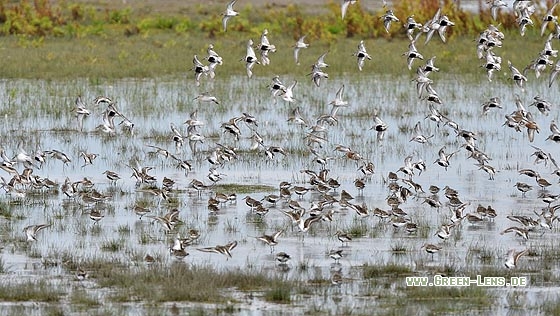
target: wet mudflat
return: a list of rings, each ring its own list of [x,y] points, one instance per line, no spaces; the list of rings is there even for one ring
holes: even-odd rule
[[[557,306],[558,256],[558,225],[552,214],[559,183],[552,160],[559,155],[556,143],[548,139],[550,122],[558,117],[556,110],[545,115],[530,105],[537,94],[549,100],[559,100],[558,91],[536,80],[522,91],[507,81],[490,85],[479,77],[438,75],[435,86],[444,105],[419,98],[412,77],[357,76],[326,79],[317,88],[311,80],[300,80],[294,90],[294,104],[272,96],[268,87],[272,78],[219,77],[196,88],[192,78],[132,79],[93,84],[84,79],[70,82],[18,80],[1,81],[2,147],[9,160],[24,152],[30,155],[32,165],[13,161],[22,183],[10,183],[13,174],[0,170],[5,182],[1,200],[2,273],[0,279],[4,290],[31,283],[36,290],[56,288],[52,296],[30,299],[44,303],[13,303],[29,299],[6,296],[2,314],[35,313],[72,313],[125,314],[161,312],[275,314],[288,309],[295,313],[369,314],[374,307],[380,313],[417,310],[448,312],[469,306],[472,313],[492,311],[516,314],[521,305],[545,314],[547,304]],[[105,282],[103,263],[118,266],[119,270],[144,275],[211,268],[218,273],[233,272],[261,274],[290,283],[290,287],[271,285],[277,296],[264,286],[245,288],[233,285],[222,289],[223,299],[146,298],[118,284]],[[525,276],[530,286],[520,288],[499,287],[451,289],[405,288],[405,276]],[[524,124],[517,130],[504,125],[505,115],[516,111],[516,94],[540,128],[531,142]],[[492,180],[466,148],[467,138],[452,128],[454,121],[460,130],[474,132],[472,144],[487,156],[486,165],[496,170]],[[93,101],[100,95],[109,97],[118,111],[114,118],[115,131],[106,132],[103,126],[109,103]],[[320,217],[303,230],[286,213],[297,212],[288,203],[295,200],[301,207],[302,218]],[[75,100],[79,94],[90,114],[84,118],[81,130],[76,117]],[[235,242],[230,256],[197,250]],[[347,103],[333,115],[331,102],[342,85]],[[204,123],[193,130],[202,141],[190,140],[185,121],[196,118]],[[495,108],[483,115],[481,105],[492,97],[500,97],[503,109]],[[36,240],[28,241],[23,227],[38,224],[51,225],[37,232]],[[280,182],[288,182],[289,195],[272,204],[264,197],[280,194]],[[540,187],[535,178],[518,173],[522,169],[532,169],[552,185]],[[407,158],[414,163],[425,162],[425,170],[406,175]],[[510,251],[525,252],[510,270],[504,266]],[[199,235],[178,248],[189,255],[181,259],[174,240],[188,238],[195,230]],[[144,167],[155,180],[142,182],[130,175]],[[273,249],[256,237],[281,232]],[[218,98],[219,104],[193,100],[205,90]],[[382,139],[378,139],[374,114],[388,126]],[[297,106],[307,126],[288,120]],[[436,162],[443,146],[449,157],[447,169]],[[513,226],[528,230],[528,240],[506,229]],[[238,198],[208,206],[221,193]],[[161,218],[176,209],[179,213],[168,227]],[[236,137],[223,124],[233,119],[240,132]],[[170,125],[174,124],[185,141],[178,147]],[[441,304],[428,304],[422,299],[428,295],[443,297]],[[246,205],[245,196],[262,202],[262,210]],[[427,143],[414,141],[418,121]],[[434,106],[445,118],[436,123],[429,108]],[[452,225],[446,238],[437,237],[442,225]],[[524,195],[515,186],[519,181],[532,186]],[[427,254],[425,244],[442,247],[436,254]],[[72,160],[66,163],[57,158],[53,150],[64,153]],[[527,224],[512,221],[513,215],[533,219]],[[284,264],[276,259],[280,251],[292,258]],[[104,171],[115,171],[121,179],[110,181]],[[141,206],[151,211],[140,218],[134,208]],[[43,165],[33,157],[42,151],[46,154]],[[348,234],[352,240],[340,242],[337,232]],[[46,177],[56,183],[48,186],[36,184]],[[177,166],[183,160],[192,168],[187,172]],[[457,306],[447,306],[445,299],[456,297]],[[536,158],[539,149],[548,155],[545,160]],[[298,186],[309,190],[301,196],[295,192]],[[25,168],[33,169],[32,176],[21,176]],[[280,147],[285,153],[269,153],[272,147]],[[65,180],[75,189],[64,193]],[[478,206],[495,209],[495,217]],[[331,258],[336,250],[342,250],[342,258]],[[97,155],[91,163],[83,158],[89,154]],[[439,186],[440,192],[430,193],[429,186]],[[446,197],[445,186],[457,191]],[[163,178],[174,181],[166,190]],[[370,162],[374,172],[362,171]],[[169,288],[182,287],[170,279]],[[356,187],[356,179],[364,183],[364,189]],[[349,148],[345,151],[335,150],[339,144]],[[342,198],[343,189],[353,198]],[[255,132],[263,139],[255,144]],[[398,179],[390,179],[389,172],[396,173]],[[127,129],[125,118],[135,126]],[[281,78],[289,85],[293,78]],[[82,281],[79,271],[88,275]]]

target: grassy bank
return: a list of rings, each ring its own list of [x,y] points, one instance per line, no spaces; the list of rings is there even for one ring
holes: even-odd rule
[[[190,71],[194,54],[205,57],[207,44],[213,43],[216,51],[224,57],[224,65],[219,67],[216,71],[218,77],[233,75],[245,75],[244,63],[240,61],[244,56],[248,38],[258,39],[257,35],[243,37],[237,34],[231,38],[217,40],[209,38],[201,34],[177,34],[173,32],[160,32],[146,36],[123,37],[117,36],[74,38],[70,39],[54,37],[42,40],[40,45],[27,44],[17,37],[3,37],[0,49],[0,68],[2,78],[41,78],[45,79],[68,78],[112,78],[176,76],[187,76],[194,79],[194,73]],[[309,66],[325,51],[330,51],[326,61],[332,65],[329,69],[330,75],[357,71],[356,60],[351,56],[360,40],[351,38],[341,38],[335,43],[313,42],[311,47],[300,53],[301,66],[295,65],[292,54],[293,39],[284,35],[271,33],[268,38],[278,46],[278,51],[270,56],[271,64],[267,66],[256,65],[254,72],[256,76],[266,76],[288,74],[296,76],[306,76],[310,70]],[[437,56],[436,65],[441,68],[442,72],[459,74],[472,73],[485,75],[485,70],[479,67],[484,61],[476,59],[476,49],[473,38],[469,36],[454,37],[447,45],[434,39],[428,45],[418,44],[418,49],[426,58]],[[408,40],[372,39],[365,42],[368,49],[373,58],[364,68],[363,74],[405,74],[410,73],[406,67],[406,58],[401,54],[407,50]],[[515,39],[505,43],[500,53],[504,61],[503,70],[497,76],[509,74],[505,62],[510,60],[521,69],[531,61],[542,47],[542,39],[535,36],[527,36],[521,40]],[[413,65],[420,65],[419,61]],[[516,34],[510,37],[520,36]]]
[[[271,65],[255,67],[254,75],[289,74],[304,76],[309,72],[309,67],[324,51],[329,51],[327,62],[333,65],[329,70],[329,75],[356,70],[355,58],[351,56],[361,39],[374,59],[365,66],[363,73],[400,74],[408,73],[404,56],[408,43],[400,23],[394,23],[389,34],[384,31],[379,18],[383,11],[369,11],[357,5],[350,8],[346,19],[341,21],[339,3],[331,2],[324,6],[325,13],[311,14],[298,5],[286,6],[239,4],[240,16],[231,19],[228,33],[222,31],[220,13],[225,9],[215,3],[208,6],[193,4],[174,13],[170,8],[164,12],[148,10],[144,7],[114,6],[109,7],[87,3],[70,4],[65,2],[23,1],[14,4],[0,0],[0,76],[7,78],[67,78],[88,77],[93,79],[104,78],[146,77],[194,75],[189,72],[194,54],[205,57],[207,44],[213,43],[216,51],[224,56],[224,65],[217,69],[217,76],[244,75],[244,64],[238,60],[244,57],[247,40],[252,39],[258,43],[262,30],[268,28],[270,41],[277,46],[278,52],[270,54]],[[464,12],[455,7],[452,1],[446,1],[443,10],[457,25],[449,30],[448,44],[442,43],[436,35],[428,45],[423,45],[424,37],[419,40],[418,49],[426,58],[437,55],[437,65],[448,73],[484,73],[481,60],[476,59],[476,38],[478,33],[492,22],[487,12]],[[514,22],[510,21],[511,12],[505,12],[500,18],[506,37],[503,48],[495,50],[504,60],[502,75],[507,72],[506,61],[510,60],[521,69],[541,51],[544,40],[537,35],[538,27],[529,28],[525,37],[520,36]],[[427,20],[435,11],[437,1],[412,2],[394,1],[395,12],[403,20],[412,13],[418,21]],[[301,66],[297,67],[293,60],[292,47],[298,37],[306,33],[310,48],[300,51]]]

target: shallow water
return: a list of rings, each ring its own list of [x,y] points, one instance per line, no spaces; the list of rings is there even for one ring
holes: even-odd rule
[[[60,253],[69,252],[78,258],[109,257],[135,265],[138,259],[130,254],[150,254],[169,264],[178,260],[169,255],[169,247],[176,233],[184,234],[191,228],[200,230],[201,236],[196,244],[186,249],[189,253],[183,264],[204,265],[227,269],[251,267],[284,274],[288,278],[302,281],[330,279],[333,269],[340,271],[346,280],[342,286],[332,288],[324,298],[318,295],[306,299],[336,314],[341,306],[353,306],[358,310],[367,309],[371,302],[359,295],[367,285],[362,279],[359,267],[390,262],[408,266],[417,273],[438,267],[453,266],[458,271],[486,266],[502,268],[508,249],[551,247],[559,237],[556,221],[552,230],[537,228],[526,242],[513,234],[500,234],[505,228],[520,225],[505,218],[511,214],[533,216],[547,205],[538,198],[540,190],[533,179],[518,174],[517,169],[533,168],[553,184],[547,191],[557,194],[557,179],[550,164],[534,164],[533,145],[558,158],[558,145],[546,140],[550,120],[559,118],[556,109],[547,116],[528,106],[541,129],[531,144],[526,134],[503,126],[504,116],[515,110],[514,95],[518,93],[527,107],[537,93],[548,100],[560,100],[559,90],[546,88],[544,81],[530,81],[525,94],[507,82],[479,83],[481,78],[432,74],[435,88],[445,103],[437,108],[464,129],[477,133],[476,145],[492,159],[488,163],[498,170],[493,181],[469,159],[461,138],[450,128],[424,118],[429,114],[427,101],[418,98],[411,77],[360,76],[355,80],[333,77],[315,88],[310,80],[301,80],[295,88],[296,104],[287,104],[280,99],[275,103],[268,90],[269,78],[232,77],[203,83],[200,88],[195,87],[191,78],[167,78],[113,81],[96,85],[84,80],[69,82],[14,80],[0,82],[2,146],[10,158],[22,149],[31,154],[38,150],[58,149],[73,159],[67,166],[49,156],[44,166],[33,173],[62,184],[67,176],[73,182],[86,177],[95,183],[94,189],[113,195],[106,202],[88,206],[61,193],[28,192],[25,199],[4,195],[5,206],[23,219],[1,219],[2,258],[9,272],[0,276],[8,281],[17,276],[28,276],[40,279],[65,274],[71,279],[74,272],[59,267],[43,269],[44,260],[60,260]],[[393,227],[390,222],[373,216],[359,217],[353,210],[334,205],[334,222],[320,222],[303,235],[281,211],[288,209],[285,202],[267,206],[270,211],[262,218],[252,213],[242,199],[246,194],[258,200],[271,192],[239,193],[237,202],[224,204],[216,215],[209,215],[206,203],[216,190],[211,187],[199,194],[186,186],[196,178],[209,185],[207,154],[219,143],[237,147],[239,158],[216,168],[225,175],[217,184],[269,185],[275,194],[281,181],[311,188],[303,169],[319,170],[320,166],[313,161],[304,141],[309,129],[286,122],[292,110],[297,105],[312,125],[317,117],[330,112],[330,103],[343,83],[349,105],[338,112],[338,124],[327,127],[327,143],[315,150],[334,159],[328,161],[328,176],[338,180],[342,186],[328,192],[337,199],[343,188],[355,197],[354,203],[389,210],[386,199],[390,193],[385,179],[390,171],[397,172],[406,156],[413,155],[413,161],[424,160],[428,170],[413,178],[427,192],[430,184],[458,190],[461,201],[469,203],[463,214],[474,213],[478,205],[492,205],[499,215],[494,219],[471,225],[465,220],[453,230],[451,238],[442,242],[435,234],[440,224],[449,222],[453,215],[442,193],[438,193],[444,207],[436,211],[423,202],[429,193],[418,193],[400,206],[420,228],[414,235]],[[267,146],[282,146],[288,154],[268,159],[261,149],[251,150],[251,128],[240,121],[241,136],[238,142],[219,125],[244,112],[258,118],[258,131]],[[97,95],[106,95],[114,100],[119,111],[136,124],[132,134],[118,129],[114,137],[95,131],[105,106],[91,104]],[[151,166],[159,187],[164,176],[175,180],[176,184],[170,193],[172,204],[144,191],[130,175],[135,160],[142,166]],[[171,122],[186,134],[183,123],[194,109],[205,124],[199,130],[206,138],[193,155],[187,143],[177,151],[172,140]],[[141,221],[131,209],[139,200],[149,205],[153,215],[162,215],[176,206],[183,224],[169,235],[146,215]],[[347,145],[376,167],[363,192],[355,188],[353,180],[361,176],[356,162],[333,150],[337,144]],[[193,164],[193,171],[186,176],[170,159],[148,153],[153,150],[145,145],[160,146]],[[87,102],[91,114],[84,122],[83,132],[78,131],[73,111],[77,94]],[[234,241],[239,241],[230,259],[218,254],[200,252],[195,249]],[[38,241],[25,244],[24,226],[49,222],[52,226],[38,233]],[[378,142],[372,127],[374,111],[389,125],[384,141]],[[443,145],[448,153],[457,150],[447,170],[433,163]],[[481,116],[481,104],[493,96],[500,96],[504,109],[492,109],[486,116]],[[412,127],[420,121],[425,135],[435,135],[425,144],[411,142]],[[274,251],[255,237],[276,232],[285,229]],[[243,306],[238,313],[259,314],[275,305],[261,302]],[[282,250],[292,256],[287,273],[279,271],[274,254]],[[518,262],[525,273],[537,270],[539,257],[524,256]],[[220,105],[198,103],[192,99],[204,91],[210,91],[221,101]],[[317,191],[293,198],[307,209],[322,196]],[[334,235],[337,230],[361,232],[343,247]],[[552,284],[543,283],[524,289],[531,302]],[[444,249],[432,257],[421,248],[424,243],[440,244]],[[477,249],[483,249],[494,254],[490,263],[484,263],[472,253]],[[80,151],[99,154],[92,165],[83,166]],[[100,210],[105,217],[96,225],[87,215],[92,207]],[[123,178],[112,186],[103,173],[106,169],[116,172]],[[534,186],[524,197],[514,186],[519,180]],[[116,240],[123,245],[122,250],[113,252],[102,249],[102,245]],[[327,254],[332,249],[343,249],[344,256],[337,265]],[[546,273],[558,275],[558,260],[550,264]],[[403,255],[396,255],[391,249],[397,246],[407,249]],[[309,306],[299,306],[296,299],[294,311],[309,311]],[[134,309],[124,308],[124,313],[133,313]]]

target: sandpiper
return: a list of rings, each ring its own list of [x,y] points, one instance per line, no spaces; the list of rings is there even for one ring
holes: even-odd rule
[[[352,239],[350,235],[346,232],[339,230],[338,229],[335,235],[337,238],[342,244],[343,247],[346,243],[346,246],[348,246],[348,243],[353,240]]]
[[[322,69],[316,65],[313,65],[312,68],[312,72],[308,74],[311,75],[311,78],[314,83],[317,87],[321,87],[320,86],[321,79],[325,78],[329,78],[329,76],[326,72],[322,71]]]
[[[97,158],[98,154],[92,153],[87,153],[82,151],[78,154],[82,157],[83,157],[84,161],[84,165],[81,166],[82,168],[88,165],[92,165],[94,160]]]
[[[521,237],[526,240],[528,240],[528,236],[529,230],[527,229],[515,226],[513,226],[506,229],[500,233],[502,235],[506,233],[514,232],[517,235]]]
[[[387,33],[389,33],[389,30],[392,22],[398,22],[400,21],[394,14],[393,10],[388,9],[380,18],[383,20],[384,27]]]
[[[83,120],[90,115],[90,112],[86,107],[85,103],[82,101],[81,96],[78,96],[75,101],[75,107],[76,105],[75,111],[79,129],[81,131],[83,131]]]
[[[513,249],[508,251],[507,258],[505,262],[505,264],[506,268],[510,269],[515,267],[520,257],[527,254],[528,253],[528,249],[523,250],[518,252]]]
[[[105,174],[107,178],[108,179],[112,182],[110,183],[115,183],[117,181],[121,179],[121,178],[116,172],[108,170],[102,173]]]
[[[253,198],[249,196],[246,196],[242,199],[245,200],[246,205],[250,207],[250,210],[253,211],[258,205],[262,205],[262,203],[260,201]]]
[[[531,156],[535,156],[535,159],[534,164],[538,164],[542,162],[544,162],[545,167],[546,166],[549,159],[549,158],[548,154],[541,149],[541,148],[531,145],[536,151],[531,154]]]
[[[200,79],[203,74],[207,76],[210,72],[210,68],[206,65],[202,64],[198,58],[197,55],[194,55],[193,60],[193,68],[190,69],[193,70],[195,74],[195,78],[196,86],[200,86]]]
[[[269,52],[270,53],[276,52],[276,48],[275,45],[271,44],[270,43],[267,36],[268,34],[268,29],[264,29],[261,35],[261,42],[259,46],[258,45],[259,50],[260,48],[262,65],[264,66],[270,64],[270,60],[268,56]]]
[[[296,193],[301,199],[308,191],[309,193],[310,189],[305,187],[299,186],[295,186],[292,188],[294,193]]]
[[[413,136],[410,140],[410,141],[414,141],[420,143],[420,144],[424,144],[428,142],[430,138],[434,137],[434,135],[426,136],[423,134],[421,124],[419,120],[415,125],[413,131]]]
[[[342,0],[341,7],[341,15],[343,20],[344,20],[348,7],[352,4],[354,4],[358,1],[356,0]]]
[[[287,265],[289,260],[291,259],[290,255],[284,252],[280,252],[276,254],[276,261],[280,262],[279,263],[279,265]]]
[[[219,54],[214,51],[214,47],[213,44],[209,44],[207,50],[207,52],[208,56],[206,58],[207,61],[210,62],[210,66],[208,67],[212,67],[212,64],[220,65],[223,63],[223,59],[222,58]]]
[[[371,60],[372,58],[367,52],[365,45],[363,40],[361,40],[355,53],[353,53],[353,56],[357,57],[358,68],[360,72],[362,70],[366,59]]]
[[[482,115],[486,115],[489,111],[491,109],[495,108],[502,109],[500,97],[492,97],[487,101],[482,104]]]
[[[402,54],[402,56],[406,56],[407,58],[407,66],[409,70],[411,70],[414,59],[418,59],[422,60],[425,58],[418,51],[415,45],[415,41],[411,41],[408,47],[408,51]]]
[[[330,250],[328,254],[331,259],[335,260],[335,263],[339,263],[338,262],[343,256],[342,252],[344,251],[342,250]]]
[[[322,216],[311,216],[306,219],[305,219],[302,217],[299,218],[297,222],[298,226],[298,227],[302,233],[306,233],[311,227],[311,225],[321,220],[322,218]]]
[[[439,158],[433,163],[437,163],[440,166],[444,167],[447,172],[447,170],[448,168],[450,164],[449,165],[449,160],[452,156],[458,152],[459,151],[455,151],[448,154],[445,153],[445,146],[443,146],[438,152],[438,154]]]
[[[336,95],[335,99],[328,104],[331,105],[334,107],[341,107],[346,106],[348,105],[348,101],[346,101],[343,99],[344,89],[345,87],[346,86],[342,85],[337,92]]]
[[[51,226],[50,224],[37,224],[39,225],[35,225],[25,226],[27,227],[23,228],[23,232],[25,232],[27,239],[28,243],[30,241],[35,241],[37,240],[36,235],[41,230]]]
[[[451,235],[451,228],[452,228],[456,225],[452,224],[442,224],[439,229],[436,233],[435,235],[444,240],[447,240]]]
[[[142,220],[142,217],[147,214],[151,212],[151,211],[149,208],[138,205],[136,205],[133,207],[133,211],[138,215],[140,220]]]
[[[542,188],[540,189],[544,190],[548,187],[552,185],[549,181],[544,178],[540,177],[536,178],[536,180],[537,184]]]
[[[506,3],[502,0],[489,0],[486,2],[492,6],[490,7],[492,18],[496,21],[497,21],[498,13],[499,9],[503,7],[507,7],[507,3]]]
[[[248,77],[251,78],[253,74],[252,70],[255,64],[261,64],[259,60],[257,58],[253,48],[253,44],[254,44],[252,39],[249,39],[248,44],[247,42],[246,54],[243,60],[246,64],[246,68]]]
[[[99,221],[105,217],[103,216],[99,210],[91,210],[89,214],[90,219],[94,221],[94,224],[98,224]]]
[[[304,42],[306,35],[304,35],[300,37],[294,46],[294,58],[297,65],[299,65],[299,53],[300,49],[308,48],[309,46],[310,45]]]
[[[275,247],[278,243],[277,238],[285,231],[283,230],[279,230],[279,231],[272,235],[266,235],[266,234],[259,237],[256,237],[257,239],[262,241],[268,245],[269,245],[271,249],[271,254],[274,250],[274,245]]]
[[[407,37],[408,37],[410,41],[413,41],[414,39],[414,32],[417,28],[418,29],[422,28],[422,24],[415,21],[414,16],[415,15],[412,15],[408,17],[407,16],[407,20],[405,24],[404,23],[404,27],[406,30]]]
[[[76,272],[76,277],[78,280],[79,281],[85,280],[88,276],[88,273],[82,269],[80,268],[78,268]]]
[[[197,248],[197,250],[204,252],[213,252],[219,254],[225,255],[227,260],[232,257],[231,252],[237,245],[237,241],[232,241],[225,245],[218,245],[213,247]]]
[[[211,93],[207,91],[200,94],[192,100],[194,101],[203,102],[212,102],[218,105],[220,104],[219,100],[215,96],[210,94]]]
[[[223,16],[222,20],[222,24],[224,32],[228,31],[227,30],[227,24],[230,18],[234,17],[239,15],[239,13],[233,9],[233,7],[235,4],[237,0],[234,0],[230,1],[226,8],[226,11],[222,14]]]
[[[431,244],[424,244],[421,248],[425,249],[426,252],[432,255],[432,260],[433,258],[433,254],[437,253],[444,248],[440,247],[442,246]]]
[[[548,83],[549,88],[550,88],[558,76],[558,75],[560,72],[560,61],[559,59],[555,65],[554,69],[551,71],[549,79],[549,85]]]
[[[527,79],[517,68],[512,65],[511,61],[508,60],[508,65],[510,69],[511,73],[511,77],[512,79],[519,88],[521,88],[522,92],[524,89],[524,83],[525,81],[526,83]]]

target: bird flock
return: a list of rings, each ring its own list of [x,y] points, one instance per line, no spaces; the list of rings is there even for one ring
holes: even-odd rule
[[[188,211],[174,204],[187,191],[188,197],[196,200],[207,199],[208,216],[219,216],[241,200],[251,215],[266,222],[273,212],[282,219],[273,232],[251,237],[269,247],[271,253],[281,247],[283,237],[291,234],[304,244],[313,230],[325,232],[324,226],[334,227],[329,237],[342,243],[340,248],[330,250],[327,255],[338,265],[356,240],[369,237],[353,235],[337,222],[342,217],[354,217],[364,221],[374,217],[382,225],[414,236],[423,228],[411,212],[418,207],[425,207],[444,219],[428,239],[436,240],[416,246],[432,255],[446,250],[456,231],[493,222],[500,217],[512,223],[498,235],[515,234],[524,249],[509,249],[502,263],[508,269],[515,268],[520,257],[528,255],[527,241],[540,234],[548,233],[556,222],[559,194],[552,193],[560,176],[560,168],[553,155],[560,140],[560,132],[555,119],[551,119],[545,149],[533,145],[541,130],[538,120],[555,115],[555,105],[538,94],[526,108],[523,103],[528,93],[527,82],[542,79],[548,70],[549,74],[544,86],[552,90],[560,69],[560,63],[553,64],[558,52],[553,47],[554,41],[560,39],[560,28],[554,11],[559,1],[555,1],[542,18],[540,34],[544,39],[543,51],[521,71],[508,61],[515,98],[515,110],[505,116],[504,128],[526,133],[525,139],[534,150],[526,156],[534,160],[535,169],[519,168],[515,187],[523,198],[534,189],[539,191],[534,203],[543,203],[533,212],[534,216],[510,214],[505,210],[498,212],[490,205],[484,206],[448,185],[441,188],[433,183],[426,191],[421,183],[433,167],[447,173],[454,169],[456,159],[463,153],[497,185],[503,185],[497,178],[500,170],[494,167],[492,157],[478,145],[485,132],[463,129],[460,117],[454,118],[446,95],[438,93],[438,82],[430,77],[440,72],[435,56],[426,60],[418,48],[423,35],[427,46],[436,32],[442,43],[448,43],[447,30],[456,25],[440,8],[429,21],[418,23],[413,16],[399,18],[399,12],[388,9],[380,18],[387,33],[404,21],[402,31],[408,39],[408,49],[400,57],[403,68],[411,78],[410,89],[417,97],[419,106],[425,109],[425,119],[399,131],[381,117],[390,110],[380,107],[370,110],[371,126],[359,137],[375,139],[375,147],[391,149],[391,140],[386,137],[391,131],[405,133],[407,148],[416,148],[403,155],[401,168],[378,175],[375,162],[379,160],[364,149],[331,141],[344,119],[348,123],[354,99],[348,99],[346,93],[351,86],[349,79],[335,88],[329,84],[332,79],[326,71],[337,63],[328,64],[329,50],[322,53],[311,66],[307,78],[297,78],[287,85],[275,74],[264,90],[270,96],[272,105],[282,102],[291,109],[285,123],[295,126],[298,140],[289,139],[285,142],[267,136],[266,118],[258,118],[245,111],[218,124],[217,137],[204,129],[207,123],[199,118],[199,109],[227,104],[227,96],[218,97],[208,90],[188,98],[197,107],[182,124],[169,122],[164,145],[144,136],[142,149],[148,157],[157,158],[180,171],[181,179],[154,176],[155,166],[128,156],[120,170],[107,170],[102,173],[114,188],[131,176],[135,181],[135,193],[153,195],[156,203],[145,205],[138,202],[130,208],[143,223],[157,225],[170,242],[164,246],[172,257],[182,260],[191,254],[186,250],[195,245],[197,251],[220,254],[228,260],[235,256],[242,240],[226,240],[215,246],[204,245],[200,238],[206,234],[203,227],[188,227],[183,218]],[[98,190],[101,186],[86,176],[72,180],[63,172],[79,159],[83,161],[79,166],[84,173],[101,158],[111,159],[83,148],[74,154],[56,149],[37,149],[29,155],[21,143],[10,158],[8,148],[1,148],[2,188],[11,199],[25,200],[29,192],[60,189],[63,198],[79,203],[94,225],[103,225],[108,218],[99,205],[112,203],[113,195]],[[479,35],[473,48],[473,57],[486,71],[488,84],[492,84],[495,73],[502,71],[500,50],[507,39],[499,29],[499,14],[513,14],[519,26],[519,36],[523,37],[537,18],[534,1],[513,1],[511,8],[502,1],[488,1],[488,8],[498,26],[490,25]],[[91,103],[78,96],[74,103],[75,130],[82,133],[93,133],[109,139],[137,138],[145,132],[131,120],[135,115],[119,111],[115,96],[98,96]],[[245,157],[264,160],[262,169],[277,166],[279,162],[304,157],[307,162],[297,171],[297,176],[280,182],[272,193],[257,197],[251,193],[241,199],[236,192],[224,192],[217,187],[229,179],[226,171]],[[244,62],[248,80],[253,80],[253,67],[274,64],[274,54],[293,54],[271,43],[268,30],[263,28],[259,44],[247,38],[246,53],[240,60]],[[216,71],[222,64],[238,62],[233,56],[222,57],[209,43],[206,57],[193,55],[191,74],[198,89],[208,81],[219,80]],[[313,120],[306,118],[303,106],[307,95],[297,90],[299,81],[310,80],[312,89],[329,89],[336,96],[323,100],[331,110]],[[480,118],[510,107],[501,101],[507,91],[494,91],[497,95],[480,100]],[[355,58],[358,71],[367,72],[366,63],[376,58],[367,52],[365,40],[359,40],[356,51],[347,56]],[[367,205],[368,188],[377,181],[387,190],[386,205]],[[53,229],[52,223],[25,225],[23,231],[27,242],[37,242],[41,231]],[[292,47],[295,65],[301,65],[301,53],[312,44],[305,43],[306,35],[302,35]],[[223,31],[228,33],[228,25],[239,13],[234,10],[237,0],[232,0],[227,6],[222,19]],[[348,174],[336,174],[336,167],[342,163],[355,169],[351,181],[341,182]],[[52,180],[38,174],[49,168],[60,168],[64,178]],[[286,250],[274,254],[278,266],[289,267],[290,256]],[[87,130],[85,123],[96,110],[101,118],[95,129]],[[358,1],[342,1],[341,19]],[[435,161],[426,161],[426,151],[434,146]],[[456,136],[453,142],[439,143],[440,135]],[[332,276],[333,284],[339,284],[343,279],[338,269]],[[291,151],[290,143],[297,143],[304,139],[300,152]],[[147,253],[144,261],[151,263],[156,259]],[[202,175],[205,166],[209,170],[205,178],[193,177]],[[242,148],[247,139],[251,145]],[[180,187],[186,178],[188,185]]]

